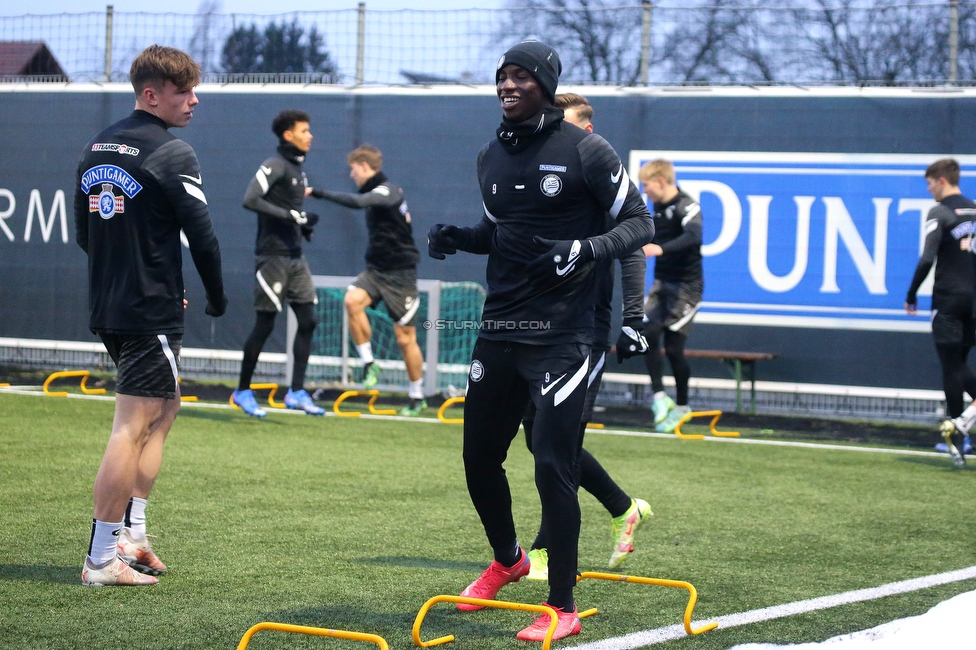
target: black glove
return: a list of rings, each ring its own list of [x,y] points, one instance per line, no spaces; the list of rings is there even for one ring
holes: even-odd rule
[[[464,240],[461,228],[453,225],[435,224],[428,232],[428,253],[431,258],[442,260],[446,259],[446,255],[454,255],[462,245]]]
[[[649,348],[648,343],[641,331],[642,327],[642,323],[641,319],[627,319],[623,325],[615,346],[618,360],[618,364],[622,364],[624,359],[639,355],[646,354]]]
[[[586,240],[551,240],[536,236],[533,241],[549,248],[547,252],[538,257],[526,266],[526,274],[531,284],[538,288],[548,289],[567,279],[581,267],[594,258],[592,245]]]
[[[319,217],[316,213],[308,212],[303,212],[306,218],[306,223],[302,225],[311,228],[316,226],[319,221]]]
[[[300,226],[302,236],[306,241],[311,242],[313,234],[313,228],[308,224]],[[311,223],[311,220],[308,221]]]
[[[221,317],[225,312],[227,307],[228,301],[226,294],[222,293],[218,299],[214,301],[208,294],[207,299],[207,304],[205,310],[206,314],[213,317]]]

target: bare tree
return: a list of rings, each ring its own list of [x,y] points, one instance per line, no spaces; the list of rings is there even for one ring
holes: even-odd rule
[[[903,0],[875,0],[870,8],[850,0],[815,0],[816,8],[795,11],[799,31],[804,34],[811,63],[822,62],[821,80],[850,83],[880,82],[889,85],[914,80],[944,78],[944,39],[939,37],[939,31],[946,34],[947,28],[936,29],[947,9],[930,5],[907,6]]]
[[[630,85],[635,84],[639,73],[641,9],[639,3],[624,8],[612,0],[510,0],[509,5],[511,20],[507,29],[514,25],[519,31],[516,38],[536,37],[553,46],[559,52],[563,66],[563,78],[570,81]]]
[[[222,7],[222,0],[202,0],[198,7],[196,16],[194,20],[194,31],[190,41],[189,49],[191,55],[200,64],[203,72],[212,72],[216,70],[216,62],[215,51],[218,45],[218,38],[213,34],[217,24],[217,19]]]

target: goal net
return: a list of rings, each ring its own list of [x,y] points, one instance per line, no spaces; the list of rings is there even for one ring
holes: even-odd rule
[[[468,370],[485,299],[485,290],[476,282],[443,282],[435,280],[418,280],[420,303],[415,320],[417,339],[424,361],[424,391],[426,395],[441,393],[451,395],[463,393],[466,383]],[[314,332],[306,379],[319,385],[344,387],[356,384],[361,380],[363,365],[349,333],[348,317],[344,307],[344,295],[354,276],[312,276],[318,299],[316,307],[317,326]],[[405,365],[395,338],[393,323],[384,304],[366,309],[372,331],[371,342],[374,356],[381,372],[378,388],[389,390],[406,390],[408,383]],[[291,376],[293,362],[292,347],[298,323],[289,309],[288,323],[286,376]]]

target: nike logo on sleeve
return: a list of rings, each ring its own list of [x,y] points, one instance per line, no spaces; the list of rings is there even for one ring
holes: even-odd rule
[[[612,184],[616,185],[620,178],[623,171],[622,163],[621,163],[616,174],[610,173],[610,177]]]

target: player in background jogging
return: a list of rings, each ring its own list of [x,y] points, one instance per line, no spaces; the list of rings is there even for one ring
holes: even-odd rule
[[[637,528],[653,514],[646,500],[632,498],[619,487],[593,455],[582,447],[579,453],[579,486],[594,496],[610,512],[613,549],[608,565],[611,569],[618,567],[633,549],[633,541]],[[642,334],[643,302],[646,271],[646,257],[639,248],[620,260],[623,295],[623,327],[615,345],[619,363],[632,356],[646,353],[648,346]],[[596,329],[590,356],[590,371],[579,436],[583,439],[587,424],[591,421],[596,397],[599,391],[609,352],[614,279],[614,261],[609,260],[599,265],[598,298],[595,314]],[[572,93],[556,95],[554,105],[564,110],[564,121],[592,133],[593,108],[584,96]],[[544,525],[540,525],[539,532],[529,551],[530,569],[527,580],[548,580],[548,533]],[[534,405],[530,402],[522,422],[528,449],[532,451],[532,433],[535,416]],[[613,227],[613,221],[608,218],[607,230]]]
[[[973,241],[976,236],[976,203],[962,195],[959,185],[961,172],[958,162],[953,159],[941,159],[931,164],[925,171],[926,187],[938,204],[929,211],[924,227],[925,235],[923,250],[906,297],[905,309],[911,316],[917,312],[917,291],[935,263],[935,274],[932,295],[932,334],[942,369],[947,418],[940,427],[949,454],[957,467],[965,466],[965,440],[976,418],[976,402],[963,410],[963,392],[976,400],[976,376],[967,364],[968,354],[976,342],[976,320],[973,313],[976,296],[976,278]]]
[[[504,118],[494,137],[478,154],[478,177],[485,211],[477,226],[463,228],[437,223],[428,234],[429,254],[440,259],[459,250],[488,255],[486,273],[488,289],[479,335],[473,353],[464,410],[463,456],[467,486],[494,555],[494,561],[461,595],[493,599],[501,587],[526,575],[531,570],[527,552],[519,545],[512,515],[511,495],[503,464],[530,399],[537,409],[532,435],[535,478],[541,501],[543,525],[549,530],[549,594],[546,602],[557,610],[556,639],[579,633],[580,625],[573,594],[576,582],[580,513],[577,491],[580,423],[585,399],[597,297],[598,263],[627,255],[651,240],[654,227],[646,207],[614,149],[601,137],[564,122],[562,109],[553,106],[561,65],[554,49],[532,39],[515,45],[498,60],[495,89]],[[549,623],[548,616],[541,616],[516,636],[523,641],[544,641]],[[458,604],[460,610],[481,609],[473,604]],[[607,213],[616,223],[608,232],[606,225]]]
[[[153,45],[138,55],[130,67],[130,78],[136,97],[134,113],[105,129],[87,144],[78,167],[74,212],[77,244],[88,254],[90,329],[100,337],[118,369],[113,428],[93,486],[94,512],[90,542],[82,571],[82,583],[87,586],[155,584],[168,567],[155,555],[146,533],[146,504],[161,466],[164,441],[180,409],[179,359],[184,329],[184,289],[180,232],[184,231],[193,261],[207,294],[206,314],[218,318],[226,309],[219,247],[208,212],[200,167],[194,149],[167,130],[188,125],[199,102],[193,90],[200,80],[200,66],[181,50]]]
[[[348,314],[350,333],[364,365],[363,387],[369,389],[377,383],[380,370],[373,356],[371,341],[372,332],[365,308],[384,302],[394,325],[395,337],[405,363],[409,382],[408,396],[411,402],[401,410],[400,415],[418,416],[426,406],[423,391],[422,365],[423,359],[416,338],[415,317],[420,304],[416,268],[420,257],[412,236],[411,217],[402,190],[382,172],[382,151],[370,145],[363,145],[349,153],[347,159],[352,179],[359,189],[358,193],[335,192],[316,188],[309,191],[314,197],[329,200],[349,208],[364,209],[369,241],[365,257],[367,269],[357,276],[346,292],[344,302]]]
[[[299,110],[284,110],[272,120],[272,130],[279,140],[276,153],[263,162],[249,182],[242,205],[257,214],[257,232],[255,244],[255,280],[254,291],[255,325],[245,344],[238,387],[232,395],[232,401],[249,415],[264,418],[267,412],[258,406],[250,386],[254,370],[264,343],[273,330],[277,314],[288,304],[295,314],[298,324],[293,346],[294,365],[289,389],[283,400],[287,408],[301,410],[310,415],[322,416],[326,411],[315,404],[303,386],[314,328],[317,323],[313,308],[318,302],[307,261],[302,250],[302,239],[311,240],[319,216],[303,210],[307,182],[302,166],[313,140],[307,113]]]
[[[677,187],[674,166],[670,161],[658,159],[644,164],[638,171],[645,195],[652,201],[655,236],[653,242],[643,247],[646,256],[655,258],[654,281],[645,300],[645,334],[649,347],[645,360],[653,391],[652,411],[657,431],[671,433],[689,409],[688,402],[688,389],[691,370],[684,353],[687,337],[694,317],[700,307],[703,291],[702,257],[700,250],[702,239],[702,218],[700,205]],[[665,351],[677,386],[675,401],[666,395],[663,382],[663,364],[659,345],[663,333]]]

